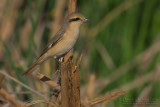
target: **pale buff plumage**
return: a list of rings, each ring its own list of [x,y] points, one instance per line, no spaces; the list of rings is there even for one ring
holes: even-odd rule
[[[49,58],[52,57],[56,58],[62,56],[68,52],[68,51],[72,49],[76,42],[78,38],[79,34],[79,29],[80,25],[84,22],[88,22],[88,18],[87,20],[82,14],[76,13],[72,13],[74,14],[69,15],[65,20],[60,29],[56,34],[51,40],[40,56],[31,66],[27,71],[22,74],[23,75],[25,75],[32,72],[36,67]]]

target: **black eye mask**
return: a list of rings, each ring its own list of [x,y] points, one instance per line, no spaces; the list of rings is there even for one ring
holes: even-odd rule
[[[77,21],[81,19],[79,18],[72,18],[74,19],[70,19],[69,22]]]

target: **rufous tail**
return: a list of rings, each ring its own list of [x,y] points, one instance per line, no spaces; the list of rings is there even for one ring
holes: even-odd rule
[[[22,76],[26,75],[32,72],[33,72],[33,71],[37,66],[43,62],[42,59],[43,61],[43,56],[42,56],[38,58],[31,66],[27,71],[22,74]]]

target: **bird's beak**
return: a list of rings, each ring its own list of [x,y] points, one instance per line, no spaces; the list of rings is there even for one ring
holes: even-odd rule
[[[85,23],[89,22],[89,19],[84,19],[81,21]]]

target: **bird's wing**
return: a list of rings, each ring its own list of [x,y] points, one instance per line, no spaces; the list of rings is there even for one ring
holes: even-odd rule
[[[60,29],[55,35],[49,42],[46,47],[42,52],[43,53],[39,56],[41,56],[45,53],[59,41],[63,36],[65,32],[65,28],[63,27],[60,28]]]
[[[36,69],[37,65],[40,65],[38,64],[42,62],[40,61],[44,62],[42,61],[44,57],[43,55],[52,47],[60,40],[61,40],[61,39],[63,36],[65,32],[65,27],[64,26],[60,28],[60,29],[50,41],[47,46],[43,51],[39,58],[35,61],[27,71],[22,74],[23,75],[25,75],[32,72],[35,67]]]

